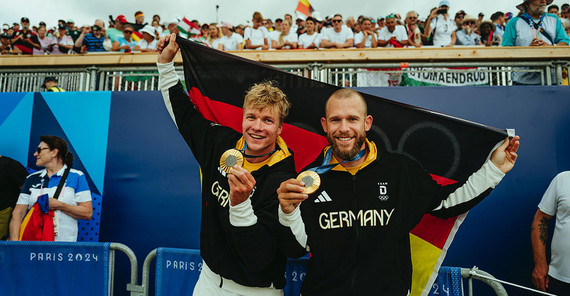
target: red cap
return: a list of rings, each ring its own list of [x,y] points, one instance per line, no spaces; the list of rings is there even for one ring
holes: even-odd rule
[[[119,15],[118,17],[117,15],[116,21],[117,21],[123,24],[127,23],[127,20],[125,16],[123,15]]]

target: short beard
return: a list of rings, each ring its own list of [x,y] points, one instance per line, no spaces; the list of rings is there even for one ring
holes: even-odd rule
[[[331,146],[332,151],[334,155],[342,160],[351,160],[360,152],[362,147],[365,142],[366,138],[366,135],[362,136],[363,135],[357,135],[355,145],[348,151],[341,151],[339,147],[337,146],[333,136],[327,133],[327,139],[329,143]]]

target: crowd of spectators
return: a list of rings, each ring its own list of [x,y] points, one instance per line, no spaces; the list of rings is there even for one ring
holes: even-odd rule
[[[229,51],[238,50],[262,50],[273,49],[278,50],[324,48],[341,48],[420,47],[425,46],[448,47],[460,45],[473,46],[501,46],[504,30],[510,19],[514,17],[513,13],[497,11],[487,20],[482,12],[476,16],[460,10],[451,17],[449,0],[441,0],[438,6],[433,8],[427,16],[423,18],[415,11],[408,11],[403,19],[399,13],[391,13],[384,17],[370,17],[362,15],[357,18],[351,17],[344,18],[341,14],[323,17],[316,11],[310,17],[293,19],[292,14],[285,14],[283,19],[265,19],[260,12],[254,12],[251,24],[234,26],[228,22],[202,24],[197,20],[192,20],[189,29],[181,19],[174,19],[163,22],[159,15],[153,15],[151,23],[145,22],[145,15],[141,11],[135,12],[133,24],[124,15],[110,17],[107,26],[103,20],[97,19],[93,25],[77,27],[72,19],[58,21],[57,26],[49,28],[44,22],[31,26],[28,17],[22,17],[19,23],[3,24],[0,49],[2,54],[32,54],[36,55],[53,54],[156,51],[157,40],[161,37],[173,33],[217,49]],[[560,19],[567,35],[570,31],[570,20],[569,3],[561,6],[549,5],[547,11]]]

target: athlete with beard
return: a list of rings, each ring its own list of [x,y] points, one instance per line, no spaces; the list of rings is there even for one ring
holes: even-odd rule
[[[495,150],[483,166],[466,180],[447,186],[439,186],[420,165],[406,156],[377,149],[377,145],[366,138],[366,132],[371,129],[373,118],[367,112],[366,102],[358,92],[348,89],[341,89],[332,94],[325,106],[325,117],[320,120],[330,144],[308,168],[331,166],[329,171],[320,170],[321,185],[313,194],[304,194],[304,182],[293,179],[283,182],[277,191],[279,200],[279,220],[282,226],[282,247],[289,257],[300,257],[311,251],[307,274],[301,290],[302,295],[407,295],[411,287],[412,274],[409,233],[427,212],[441,218],[454,217],[470,209],[484,198],[514,166],[520,137],[507,138],[502,145]]]

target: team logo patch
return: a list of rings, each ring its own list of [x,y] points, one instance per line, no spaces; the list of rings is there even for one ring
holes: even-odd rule
[[[379,189],[379,197],[378,195],[379,200],[383,201],[387,201],[389,198],[387,187],[388,187],[388,183],[386,182],[380,182],[378,183]]]

